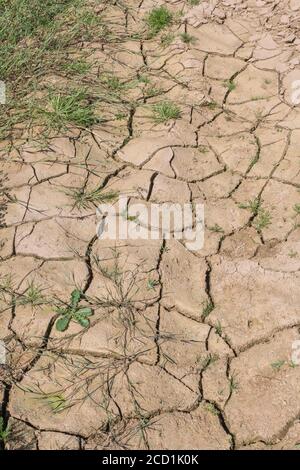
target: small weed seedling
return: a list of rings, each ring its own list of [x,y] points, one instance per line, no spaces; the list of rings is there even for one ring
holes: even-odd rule
[[[209,230],[213,232],[220,233],[224,233],[224,231],[222,227],[221,227],[217,224],[216,224],[213,226],[208,227]]]
[[[205,107],[211,110],[215,110],[218,106],[218,104],[214,101],[205,101],[200,105],[203,107]]]
[[[199,5],[201,0],[187,0],[187,3],[192,6],[197,6]]]
[[[74,321],[80,324],[83,328],[88,328],[90,324],[89,318],[93,313],[90,307],[79,307],[79,304],[81,296],[81,290],[75,289],[71,294],[70,305],[64,308],[58,308],[57,311],[60,317],[56,322],[56,329],[61,332],[65,331],[68,327],[71,321]]]
[[[262,208],[259,208],[257,212],[257,216],[253,224],[253,226],[258,230],[256,231],[261,232],[262,230],[263,229],[267,227],[271,224],[271,214],[266,210]]]
[[[147,288],[148,290],[152,290],[156,288],[155,287],[159,285],[159,281],[157,280],[149,279],[147,283]]]
[[[257,214],[259,210],[261,203],[258,197],[253,200],[249,200],[248,203],[242,203],[238,205],[239,208],[244,209],[249,209],[252,213],[253,214]]]
[[[150,84],[151,81],[150,78],[145,75],[140,75],[138,79],[138,82],[146,84]]]
[[[166,122],[172,119],[176,119],[180,118],[181,114],[181,112],[179,108],[176,104],[169,101],[165,101],[158,103],[153,106],[153,115],[154,119],[157,123],[161,123]]]
[[[292,359],[291,362],[290,360],[288,364],[289,366],[289,367],[293,368],[297,368],[299,365],[294,362],[293,361]]]
[[[278,360],[271,364],[271,366],[274,370],[278,371],[285,365],[285,361],[283,360]]]
[[[161,255],[170,251],[170,249],[166,244],[162,246],[160,250],[160,253]]]
[[[4,421],[3,417],[0,417],[0,441],[4,442],[5,443],[8,437],[10,432],[8,427],[5,427]]]
[[[300,204],[295,204],[294,207],[294,211],[298,214],[300,214]]]
[[[166,7],[162,6],[161,7],[155,8],[151,11],[146,20],[151,33],[156,34],[168,26],[172,23],[173,15]]]
[[[166,47],[170,46],[174,39],[175,39],[175,35],[172,33],[166,33],[168,34],[163,34],[160,39],[160,44],[163,46],[161,47]]]
[[[198,151],[203,154],[208,153],[208,151],[209,151],[207,147],[203,145],[199,145],[201,146],[198,146]]]
[[[182,33],[181,35],[180,33],[180,37],[183,43],[184,42],[186,44],[195,44],[196,40],[197,39],[193,36],[187,33]]]
[[[108,89],[112,92],[116,92],[115,93],[122,91],[126,86],[117,76],[110,76],[105,79],[105,84]]]
[[[139,222],[138,217],[138,215],[131,215],[128,213],[128,209],[125,209],[121,214],[124,220],[128,220],[129,222],[133,222],[137,223]]]
[[[145,87],[144,92],[145,96],[150,97],[152,97],[160,95],[162,92],[162,90],[154,85],[152,85],[150,84],[149,86]]]
[[[235,377],[231,376],[233,377],[230,377],[230,382],[229,386],[230,388],[230,392],[232,393],[236,390],[238,389],[238,383],[235,378]]]
[[[211,403],[207,403],[206,406],[207,411],[211,413],[216,416],[219,415],[219,411],[218,410],[215,406],[215,405]]]

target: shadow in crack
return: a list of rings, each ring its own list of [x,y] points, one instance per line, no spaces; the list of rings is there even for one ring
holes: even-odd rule
[[[37,447],[36,442],[37,442],[34,430],[29,426],[21,421],[11,419],[8,425],[9,431],[9,435],[7,440],[6,445],[7,450],[36,450]]]

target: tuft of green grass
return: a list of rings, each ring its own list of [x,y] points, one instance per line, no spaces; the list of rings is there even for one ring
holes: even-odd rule
[[[224,86],[227,87],[230,92],[236,89],[236,84],[231,80],[227,80],[224,82]]]
[[[155,8],[148,14],[146,21],[151,33],[156,34],[160,32],[160,31],[164,29],[172,23],[173,17],[172,13],[164,6],[159,7]]]
[[[113,191],[105,192],[101,188],[97,188],[90,191],[88,191],[83,188],[79,188],[66,193],[74,200],[74,207],[80,210],[84,209],[88,209],[94,207],[99,203],[112,202],[118,197],[118,193]]]
[[[201,316],[202,320],[203,320],[208,317],[209,314],[214,310],[214,306],[212,302],[210,301],[206,301],[204,305],[202,310],[202,314]]]
[[[28,287],[27,289],[20,299],[19,302],[20,305],[25,305],[29,304],[33,306],[37,306],[42,304],[45,303],[45,299],[42,293],[42,289],[38,286],[31,282]]]
[[[87,73],[90,69],[91,65],[84,60],[79,60],[71,62],[63,64],[62,65],[62,69],[69,74],[79,75],[83,75]]]
[[[4,443],[6,442],[9,436],[10,432],[9,427],[5,427],[4,421],[3,417],[0,416],[0,442],[2,441]]]
[[[199,5],[201,0],[187,0],[187,3],[192,6],[197,6]]]
[[[296,213],[299,214],[300,214],[300,204],[295,204],[293,208]]]
[[[152,290],[159,285],[159,281],[158,280],[148,279],[147,285],[147,289],[150,290]]]
[[[45,0],[42,2],[39,0],[15,0],[1,0],[0,5],[0,43],[6,43],[12,46],[18,43],[22,39],[30,36],[40,27],[50,26],[55,16],[62,12],[70,5],[75,2],[72,0]]]
[[[258,149],[255,155],[252,159],[250,163],[249,169],[247,170],[251,171],[250,170],[258,161],[260,156],[260,152]]]
[[[238,389],[238,383],[234,376],[232,376],[230,377],[230,381],[229,385],[230,391],[231,393]]]
[[[180,36],[181,40],[186,44],[195,44],[196,40],[197,39],[193,36],[185,32],[183,33],[181,33]]]
[[[93,315],[93,311],[88,307],[79,307],[80,300],[82,294],[80,290],[76,289],[71,293],[70,303],[66,307],[57,309],[57,313],[59,314],[59,318],[56,322],[56,329],[61,332],[65,331],[68,327],[71,321],[74,321],[80,324],[83,328],[88,328],[90,324],[89,317]]]
[[[49,38],[49,47],[56,47],[60,50],[75,40],[89,41],[94,38],[106,42],[110,40],[111,34],[105,22],[99,15],[87,8],[86,2],[82,0],[73,0],[73,11],[69,12],[66,12],[65,18],[61,18],[56,27],[56,33],[58,28],[63,29],[64,33],[63,36],[58,34],[56,37]],[[66,31],[63,25],[66,21],[71,24]],[[78,2],[80,7],[76,9],[76,3]],[[54,44],[52,41],[53,38]]]
[[[172,119],[178,119],[181,117],[181,113],[180,109],[176,104],[171,102],[172,101],[165,101],[158,103],[153,106],[153,116],[154,120],[158,123],[161,123],[166,122]]]
[[[50,394],[50,393],[42,396],[43,401],[44,400],[54,413],[58,413],[63,411],[67,408],[69,407],[67,403],[67,401],[62,394],[58,393],[56,394],[54,393]]]
[[[45,120],[46,126],[52,129],[59,130],[66,128],[69,125],[75,125],[86,128],[87,128],[99,121],[95,116],[92,104],[88,100],[87,90],[82,89],[72,90],[69,94],[63,95],[62,93],[54,94],[50,93],[49,96],[47,110],[39,108],[38,112]]]
[[[143,83],[147,85],[148,83],[149,85],[151,81],[149,77],[145,75],[140,75],[138,78],[138,82]]]
[[[121,81],[118,77],[114,76],[109,76],[105,78],[105,84],[106,86],[110,91],[117,92],[121,91],[125,86],[125,84],[121,82]]]
[[[220,336],[222,336],[223,332],[222,326],[219,320],[217,324],[215,327],[216,333]]]
[[[201,368],[203,371],[205,370],[211,365],[217,361],[218,361],[219,357],[218,355],[209,353],[201,362]]]
[[[76,7],[82,3],[82,0],[57,0],[59,1],[47,0],[43,1],[37,0],[0,0],[0,75],[2,79],[13,81],[24,77],[24,70],[33,71],[33,62],[41,68],[42,65],[41,60],[49,50],[49,46],[53,45],[57,22],[56,21],[57,16],[64,13],[69,10]],[[29,41],[28,45],[19,45],[24,40]],[[58,31],[61,32],[62,26],[61,24]]]

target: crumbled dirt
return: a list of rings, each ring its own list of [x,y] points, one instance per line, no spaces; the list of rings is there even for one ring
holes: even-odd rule
[[[102,70],[110,70],[121,80],[136,82],[123,92],[126,99],[98,103],[103,120],[89,129],[72,126],[39,142],[39,133],[22,135],[14,141],[1,143],[0,244],[0,338],[7,347],[7,364],[0,366],[0,394],[4,421],[9,433],[3,445],[8,449],[293,449],[300,447],[300,367],[292,361],[292,344],[300,338],[300,107],[292,102],[292,83],[300,78],[300,0],[210,0],[195,5],[183,0],[125,0],[122,4],[108,1],[98,8],[117,41],[111,43],[83,42],[77,48],[87,53],[91,68],[85,80],[97,85]],[[205,240],[203,249],[192,251],[178,239],[100,241],[96,235],[95,204],[75,204],[74,189],[126,194],[130,203],[205,203]],[[166,5],[176,17],[170,43],[161,44],[162,33],[149,38],[139,34],[145,27],[144,16],[158,5]],[[72,321],[65,332],[56,331],[57,307],[68,306],[75,287],[82,292],[81,305],[93,309],[89,329]],[[156,121],[152,111],[161,100],[176,103],[181,115],[164,123]],[[147,75],[154,92],[144,91],[151,86],[140,79]],[[183,42],[181,34],[186,32],[193,39]],[[42,80],[55,83],[59,77],[54,76]]]

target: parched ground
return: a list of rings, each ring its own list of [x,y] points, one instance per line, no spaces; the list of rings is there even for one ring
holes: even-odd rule
[[[57,29],[46,57],[34,55],[22,64],[27,93],[21,93],[16,70],[6,82],[15,84],[14,105],[18,112],[8,109],[9,129],[4,126],[1,147],[1,251],[0,336],[7,349],[7,362],[0,367],[0,397],[3,401],[0,439],[5,449],[295,449],[300,447],[300,369],[292,359],[292,343],[300,338],[300,107],[293,102],[293,83],[300,78],[300,0],[253,1],[233,0],[216,1],[109,0],[84,2],[86,10],[56,12]],[[203,203],[205,208],[205,244],[202,250],[190,251],[181,240],[130,240],[116,243],[97,238],[95,208],[101,202],[114,201],[118,194],[126,194],[131,202]],[[153,26],[149,14],[161,4],[170,12],[166,24]],[[39,35],[19,38],[18,47],[32,52]],[[73,307],[73,316],[63,328],[58,323]],[[77,310],[93,315],[75,319]],[[78,11],[89,15],[79,21]]]

